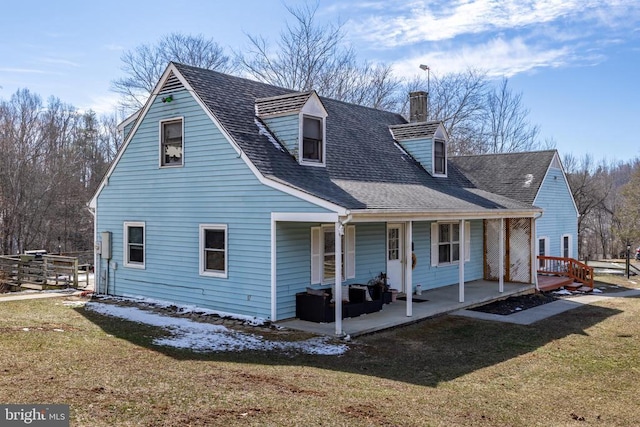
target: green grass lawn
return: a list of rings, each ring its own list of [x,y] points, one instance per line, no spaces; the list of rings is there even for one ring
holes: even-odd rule
[[[72,426],[298,426],[640,426],[640,411],[637,406],[640,388],[640,301],[636,298],[614,299],[579,308],[528,326],[523,326],[446,316],[363,337],[349,343],[349,350],[341,356],[323,356],[259,351],[200,353],[153,345],[153,339],[167,335],[165,330],[97,314],[84,308],[65,305],[62,298],[0,303],[0,403],[65,403],[71,406]],[[269,339],[304,339],[300,334],[270,331]]]

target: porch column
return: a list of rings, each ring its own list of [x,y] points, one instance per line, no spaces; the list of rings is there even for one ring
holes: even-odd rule
[[[500,293],[504,292],[504,244],[505,244],[504,239],[504,218],[500,218],[499,242],[499,264],[498,268],[499,280],[499,291]]]
[[[338,220],[335,224],[335,281],[334,288],[335,312],[335,333],[338,337],[343,335],[342,320],[342,243],[343,227]]]
[[[405,228],[405,251],[404,249],[405,257],[405,261],[404,265],[405,271],[405,283],[406,305],[406,313],[407,317],[412,317],[412,292],[413,292],[412,275],[412,221],[407,221]]]
[[[276,257],[277,251],[277,223],[272,214],[271,225],[271,278],[270,276],[271,284],[271,317],[272,321],[278,320],[277,317],[277,285],[276,287],[277,279],[277,261]]]
[[[536,250],[537,233],[537,229],[536,224],[537,222],[535,218],[531,218],[531,255],[531,270],[532,280],[534,284],[537,291],[539,291],[538,276],[537,272],[538,266],[538,262]]]
[[[466,249],[465,244],[465,227],[464,220],[460,220],[459,227],[459,302],[462,303],[464,302],[464,280],[465,276],[464,272],[465,258]]]

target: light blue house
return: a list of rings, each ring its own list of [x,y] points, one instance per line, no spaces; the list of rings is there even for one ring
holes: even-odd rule
[[[557,150],[547,150],[532,152],[491,154],[475,156],[458,156],[450,159],[458,169],[478,187],[543,209],[543,214],[536,221],[536,255],[577,259],[578,218],[579,214]]]
[[[464,282],[493,279],[499,287],[506,281],[535,284],[535,220],[544,211],[532,203],[491,191],[473,183],[447,155],[447,135],[441,123],[424,121],[425,93],[412,93],[410,124],[399,115],[320,97],[313,91],[300,93],[212,71],[171,63],[142,110],[124,124],[126,140],[90,204],[95,213],[97,291],[101,293],[143,296],[209,308],[225,313],[277,320],[295,317],[296,294],[310,288],[335,287],[336,313],[341,313],[341,285],[366,282],[384,271],[392,287],[407,295],[407,316],[412,316],[412,293],[418,284],[423,290],[457,284],[461,301],[465,299]],[[542,189],[537,197],[541,205],[557,195]],[[341,332],[341,316],[336,316],[336,333]]]

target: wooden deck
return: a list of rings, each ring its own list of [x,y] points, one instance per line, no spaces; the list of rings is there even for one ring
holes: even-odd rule
[[[573,279],[565,277],[560,276],[538,275],[538,287],[540,291],[546,292],[556,290],[574,283]]]
[[[542,291],[551,291],[564,287],[570,290],[578,290],[593,291],[593,268],[577,260],[570,258],[543,256],[538,256],[538,288]]]

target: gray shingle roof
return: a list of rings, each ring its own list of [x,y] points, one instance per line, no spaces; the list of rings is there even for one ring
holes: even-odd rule
[[[557,152],[553,150],[544,150],[546,151],[507,153],[449,157],[450,162],[456,166],[476,187],[532,205],[554,156]]]
[[[398,141],[419,138],[432,138],[437,130],[440,123],[439,121],[432,121],[430,122],[417,122],[390,126],[390,130],[394,139]]]
[[[307,92],[296,93],[264,98],[256,99],[255,106],[256,104],[256,113],[261,117],[292,112],[299,112],[302,108],[313,92],[312,90]]]
[[[295,93],[289,90],[250,80],[199,68],[174,64],[204,103],[264,176],[350,210],[364,210],[377,209],[425,212],[477,211],[499,209],[530,209],[530,205],[476,188],[455,166],[450,165],[448,178],[433,178],[393,140],[389,126],[407,124],[401,115],[320,97],[328,115],[326,121],[327,167],[313,167],[300,165],[290,154],[274,146],[256,123],[255,100]]]

